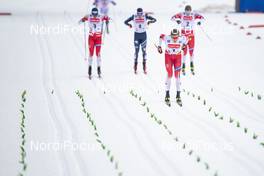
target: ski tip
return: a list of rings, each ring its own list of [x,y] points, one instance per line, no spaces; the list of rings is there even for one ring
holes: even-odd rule
[[[171,107],[171,104],[165,104],[169,107]]]
[[[181,108],[183,105],[183,104],[178,102],[177,103]]]
[[[170,102],[166,102],[165,100],[165,104],[170,107],[171,107],[171,103]]]

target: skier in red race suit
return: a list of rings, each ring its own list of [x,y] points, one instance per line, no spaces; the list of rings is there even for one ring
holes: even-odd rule
[[[180,79],[180,75],[182,63],[182,50],[185,49],[186,45],[188,42],[187,38],[184,36],[180,36],[180,34],[178,30],[177,29],[173,29],[170,35],[166,35],[162,34],[160,36],[160,40],[158,48],[158,52],[162,55],[162,48],[161,46],[163,41],[165,44],[165,65],[167,73],[166,82],[166,93],[165,100],[166,104],[170,106],[171,105],[170,100],[170,93],[171,79],[174,72],[174,74],[176,81],[176,89],[177,91],[176,100],[179,105],[182,106],[182,103],[180,95],[180,83],[181,85]]]
[[[182,70],[183,75],[187,74],[185,72],[186,65],[185,65],[187,53],[189,50],[190,58],[190,66],[192,74],[194,75],[194,57],[195,39],[194,28],[197,21],[197,25],[201,25],[201,23],[204,19],[205,18],[201,15],[192,11],[192,7],[189,5],[187,5],[184,12],[179,13],[175,15],[171,18],[172,21],[176,21],[178,25],[181,25],[181,34],[186,36],[189,40],[187,46],[184,51],[184,55],[183,59]]]
[[[97,8],[93,8],[90,14],[84,17],[80,20],[80,22],[84,22],[86,21],[88,22],[89,30],[88,45],[89,43],[89,56],[88,63],[89,61],[88,74],[90,79],[91,79],[92,71],[92,64],[94,52],[94,50],[96,50],[97,62],[97,72],[99,77],[101,77],[101,54],[102,34],[103,31],[102,26],[103,22],[109,22],[109,17],[107,16],[101,16],[99,13]]]

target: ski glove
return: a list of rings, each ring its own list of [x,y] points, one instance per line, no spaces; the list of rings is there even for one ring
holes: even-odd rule
[[[186,49],[186,45],[185,44],[182,46],[182,50],[185,50]]]
[[[158,51],[161,55],[163,51],[162,50],[161,46],[158,46]]]
[[[200,20],[197,24],[197,25],[201,25],[201,24]]]
[[[128,24],[129,28],[132,28],[132,25],[130,24]]]
[[[147,25],[149,25],[154,22],[151,21],[149,21],[148,20]]]
[[[178,23],[176,24],[181,24],[181,21],[179,20],[175,21]]]

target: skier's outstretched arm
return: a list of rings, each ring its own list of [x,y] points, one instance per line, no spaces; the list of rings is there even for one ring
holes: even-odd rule
[[[159,53],[162,54],[163,50],[162,52],[162,46],[161,48],[162,44],[163,40],[164,40],[165,36],[164,34],[161,34],[159,38],[159,44],[157,48]]]
[[[112,0],[111,3],[112,4],[113,4],[114,6],[118,4],[116,2]]]
[[[79,20],[79,24],[83,23],[84,22],[89,20],[88,17],[88,15],[85,16]]]
[[[128,22],[132,22],[130,21],[134,20],[134,15],[133,15],[130,17],[126,20],[125,19],[125,23],[124,21],[125,25],[130,26],[128,27],[132,28],[132,25]]]
[[[108,16],[106,15],[104,16],[103,16],[102,20],[108,22],[112,19]]]
[[[174,21],[176,21],[178,25],[179,24],[181,23],[182,14],[180,13],[179,13],[177,14],[173,16],[172,16],[171,20]]]
[[[154,17],[147,15],[146,17],[149,21],[148,20],[148,25],[152,23],[155,23],[157,21]]]
[[[203,24],[202,23],[205,19],[203,16],[197,13],[195,15],[195,20],[199,21],[196,23],[199,25]]]

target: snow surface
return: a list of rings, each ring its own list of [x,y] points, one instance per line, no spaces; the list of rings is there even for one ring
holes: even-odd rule
[[[0,16],[0,47],[0,76],[1,80],[0,103],[0,140],[0,176],[17,175],[21,169],[19,162],[20,128],[20,96],[23,90],[27,90],[27,101],[25,105],[26,121],[26,161],[28,165],[26,175],[34,176],[47,175],[81,175],[104,176],[117,175],[115,168],[96,140],[94,132],[82,111],[79,98],[74,93],[78,89],[84,96],[87,109],[95,121],[101,138],[117,159],[123,175],[140,176],[211,175],[215,174],[229,176],[237,175],[244,176],[261,176],[264,172],[264,147],[260,145],[264,140],[264,100],[257,100],[256,93],[264,96],[263,67],[263,40],[257,40],[252,36],[245,36],[246,30],[263,37],[263,29],[247,29],[243,31],[239,29],[240,25],[246,25],[263,23],[263,14],[242,14],[228,13],[228,19],[239,24],[238,26],[226,24],[225,17],[235,1],[223,0],[198,0],[185,2],[171,0],[154,2],[149,0],[117,1],[118,6],[111,8],[111,34],[105,36],[102,52],[102,62],[103,80],[98,80],[95,75],[91,82],[87,77],[87,64],[84,60],[83,34],[67,32],[63,34],[54,33],[37,35],[32,32],[32,25],[41,25],[53,27],[60,25],[68,25],[83,30],[82,25],[78,26],[78,20],[85,14],[91,3],[86,1],[34,1],[30,0],[17,2],[4,0],[1,4],[0,10],[13,12],[13,16]],[[182,87],[186,92],[182,92],[183,108],[178,107],[175,102],[175,87],[173,82],[171,91],[173,103],[171,109],[164,104],[164,83],[165,77],[164,56],[157,53],[154,44],[158,42],[158,38],[161,33],[168,33],[174,25],[169,19],[175,13],[181,11],[185,3],[193,5],[194,9],[200,10],[210,6],[221,6],[229,8],[220,10],[224,13],[204,13],[206,20],[203,25],[204,30],[212,40],[208,39],[201,28],[197,27],[196,53],[195,51],[196,76],[192,76],[187,69],[187,76],[182,77]],[[153,13],[159,21],[148,28],[148,76],[144,75],[141,69],[136,77],[132,72],[133,58],[133,31],[127,28],[122,22],[140,6]],[[89,145],[83,150],[57,150],[53,148],[38,152],[32,145],[37,143],[52,144],[68,142]],[[140,94],[151,110],[173,132],[172,136],[167,133],[163,127],[150,118],[145,107],[128,93],[131,89]],[[224,120],[214,117],[202,103],[197,100],[197,95],[201,96],[213,110],[224,116]],[[245,90],[254,91],[254,97],[244,94]],[[181,143],[186,143],[187,148],[182,150]],[[230,117],[236,119],[234,123],[229,123]],[[194,154],[188,155],[190,149],[194,149]],[[241,128],[235,127],[238,120]],[[257,139],[253,140],[254,133],[258,135]],[[206,171],[205,163],[211,167]],[[201,162],[195,161],[199,155]],[[243,133],[246,126],[248,133]],[[180,142],[175,142],[176,135]],[[192,91],[188,97],[187,91]],[[195,99],[191,96],[195,93]]]

